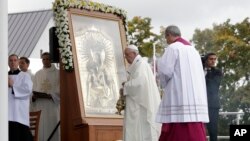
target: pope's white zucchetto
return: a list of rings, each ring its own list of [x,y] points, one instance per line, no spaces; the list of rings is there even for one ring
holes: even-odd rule
[[[128,45],[128,47],[127,48],[138,51],[138,47],[134,45]]]

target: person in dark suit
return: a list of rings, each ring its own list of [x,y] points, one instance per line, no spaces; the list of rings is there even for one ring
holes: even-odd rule
[[[221,70],[216,68],[216,63],[217,57],[215,53],[209,53],[205,55],[204,60],[204,69],[206,82],[207,94],[208,103],[209,119],[209,123],[207,123],[207,127],[208,133],[210,137],[210,141],[217,141],[218,127],[218,121],[220,105],[219,98],[219,89],[220,85],[223,75]]]

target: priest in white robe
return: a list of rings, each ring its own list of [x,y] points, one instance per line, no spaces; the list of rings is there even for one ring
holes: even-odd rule
[[[158,61],[158,72],[161,83],[164,89],[164,93],[162,99],[156,118],[158,122],[163,123],[161,132],[160,141],[206,141],[206,135],[204,125],[203,123],[207,123],[209,121],[208,116],[208,108],[207,103],[206,88],[203,69],[200,56],[197,50],[188,42],[181,37],[181,32],[177,26],[168,26],[165,31],[165,35],[167,42],[169,45],[166,49],[162,57]]]
[[[155,117],[160,101],[160,96],[154,75],[153,74],[150,65],[142,59],[142,58],[138,53],[138,48],[133,45],[129,45],[125,50],[125,57],[127,61],[130,65],[127,71],[129,76],[128,81],[123,82],[123,88],[121,91],[125,97],[126,104],[125,109],[124,126],[123,131],[124,129],[124,141],[158,141],[160,133],[161,124],[155,122]]]
[[[21,72],[18,68],[18,65],[19,61],[18,56],[14,54],[13,54],[9,56],[9,65],[10,69],[8,73],[8,109],[9,131],[9,141],[32,141],[32,135],[29,129],[30,123],[29,119],[29,115],[30,97],[32,93],[32,88],[33,84],[31,78],[31,77],[27,71],[29,64],[29,60],[26,58],[21,58],[20,64]],[[28,60],[27,62],[25,61]]]
[[[50,137],[50,141],[59,141],[60,139],[60,127],[57,126],[60,120],[60,105],[59,84],[59,70],[51,63],[50,54],[46,52],[42,54],[42,58],[43,68],[41,69],[35,74],[33,82],[34,84],[33,88],[33,92],[31,108],[32,111],[36,111],[41,110],[41,114],[39,128],[39,140],[42,141],[47,141]]]

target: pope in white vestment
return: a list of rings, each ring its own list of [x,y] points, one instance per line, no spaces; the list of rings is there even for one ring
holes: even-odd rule
[[[35,74],[34,78],[34,82],[33,91],[38,92],[44,93],[50,98],[37,98],[32,102],[31,106],[31,110],[34,111],[42,110],[40,119],[39,130],[39,141],[47,141],[47,140],[55,128],[57,124],[60,120],[60,113],[59,115],[60,109],[60,105],[59,84],[59,71],[54,65],[49,63],[50,67],[44,67]],[[55,133],[51,139],[51,141],[59,141],[60,139],[59,128],[58,127]],[[48,55],[42,55],[44,66],[46,66],[44,61],[50,61]]]
[[[122,84],[124,85],[123,92],[126,98],[126,102],[124,122],[124,141],[158,141],[160,133],[160,128],[161,128],[160,124],[155,122],[155,117],[160,101],[160,96],[154,75],[153,74],[151,68],[148,63],[144,61],[138,53],[138,49],[132,45],[125,49],[125,57],[130,65],[128,69],[128,74],[129,76],[128,81]]]

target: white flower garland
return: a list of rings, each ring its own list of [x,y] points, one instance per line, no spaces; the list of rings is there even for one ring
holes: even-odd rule
[[[69,22],[67,14],[67,10],[68,8],[72,8],[85,9],[91,11],[96,11],[106,13],[111,13],[117,15],[123,19],[123,23],[125,27],[125,31],[127,31],[127,18],[126,13],[124,10],[107,5],[90,1],[80,0],[56,0],[53,4],[53,10],[55,15],[54,18],[56,26],[56,33],[58,37],[59,43],[60,48],[59,49],[61,57],[61,62],[62,62],[64,66],[63,66],[66,71],[72,71],[74,67],[73,66],[73,55],[71,51],[72,44],[71,43],[69,32]]]

